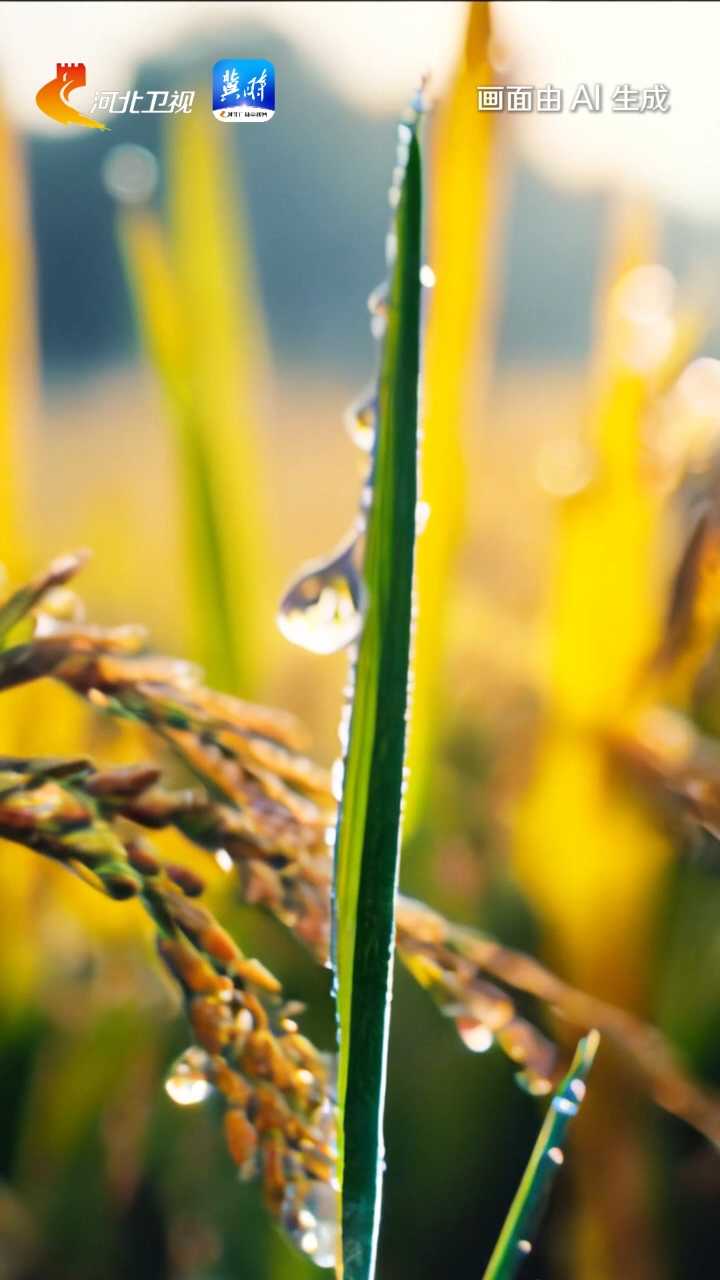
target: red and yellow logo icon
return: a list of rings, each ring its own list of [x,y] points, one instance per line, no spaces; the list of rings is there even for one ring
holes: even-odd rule
[[[50,118],[63,125],[71,124],[103,130],[107,129],[106,125],[81,113],[68,103],[68,97],[74,90],[86,86],[86,68],[84,63],[62,63],[56,65],[56,77],[41,88],[36,96],[36,102],[41,111]]]

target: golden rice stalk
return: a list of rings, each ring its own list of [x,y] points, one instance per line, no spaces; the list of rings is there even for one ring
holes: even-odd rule
[[[172,791],[162,784],[157,766],[114,767],[97,773],[87,761],[0,759],[1,833],[69,863],[90,882],[121,898],[137,890],[112,824],[120,818],[155,830],[171,824],[199,846],[236,863],[246,900],[265,904],[326,962],[332,867],[324,830],[335,814],[327,773],[301,754],[304,736],[292,717],[204,689],[193,666],[143,652],[144,636],[140,628],[103,629],[53,622],[42,613],[43,593],[80,566],[80,557],[65,557],[8,600],[0,618],[22,624],[24,609],[40,609],[38,636],[0,651],[0,687],[49,675],[64,681],[96,706],[147,725],[187,764],[201,786]],[[536,962],[468,929],[452,925],[427,907],[400,896],[397,905],[397,945],[402,959],[447,1016],[452,1016],[465,1043],[472,1049],[487,1048],[494,1038],[521,1071],[521,1082],[534,1093],[546,1092],[557,1078],[562,1061],[549,1041],[518,1013],[508,987],[543,999],[576,1028],[597,1026],[626,1052],[658,1101],[712,1137],[720,1131],[717,1099],[688,1080],[663,1037],[631,1015],[561,982]],[[624,739],[607,749],[625,753],[626,762],[636,774],[639,762],[665,790],[674,789],[686,803],[679,772],[673,778],[657,761]],[[170,878],[191,893],[197,878],[183,868],[170,868]],[[150,864],[135,839],[132,869],[149,872]],[[711,810],[694,815],[709,824]]]

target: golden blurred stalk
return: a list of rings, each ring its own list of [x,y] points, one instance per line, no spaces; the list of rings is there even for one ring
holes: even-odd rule
[[[662,268],[652,265],[653,237],[637,215],[622,228],[602,302],[595,405],[584,444],[593,453],[593,476],[584,488],[562,501],[557,510],[548,623],[549,665],[546,712],[530,785],[521,804],[515,831],[514,864],[522,886],[541,918],[549,957],[562,976],[597,997],[638,1013],[647,1008],[652,936],[663,874],[673,853],[671,840],[608,749],[608,740],[628,729],[657,694],[657,682],[647,679],[662,631],[663,604],[661,510],[666,496],[651,468],[646,425],[653,399],[688,354],[695,325],[681,314],[653,314],[652,293],[663,279]],[[646,1162],[636,1100],[626,1078],[610,1065],[597,1074],[595,1098],[579,1128],[581,1198],[576,1238],[575,1275],[603,1280],[622,1268],[628,1280],[646,1280],[659,1274],[651,1228]],[[662,337],[669,325],[673,339],[638,359],[637,338]],[[635,1240],[632,1259],[626,1259],[628,1238]]]
[[[262,565],[267,553],[267,534],[261,514],[263,483],[255,433],[256,373],[263,360],[263,320],[252,277],[245,240],[245,218],[236,194],[230,191],[221,145],[221,132],[198,114],[170,126],[169,147],[171,237],[167,236],[158,218],[146,211],[124,211],[120,228],[132,287],[145,339],[172,409],[182,493],[186,561],[189,573],[188,619],[192,648],[215,683],[228,690],[252,691],[257,685],[261,660],[259,636],[271,625],[262,592]]]
[[[24,454],[26,419],[33,386],[34,362],[34,276],[30,235],[30,216],[26,198],[24,169],[19,144],[4,114],[0,110],[0,170],[3,182],[3,197],[0,201],[0,565],[14,574],[24,570],[21,539],[21,515],[23,508],[23,487],[26,480]]]
[[[420,821],[431,762],[441,683],[449,588],[454,559],[463,530],[465,511],[465,465],[463,437],[471,375],[483,358],[483,344],[487,337],[491,225],[496,193],[492,185],[491,164],[495,131],[493,115],[477,111],[477,85],[493,82],[488,53],[490,29],[489,3],[470,3],[468,27],[454,82],[439,112],[433,149],[433,175],[430,202],[430,262],[438,280],[432,292],[423,358],[421,499],[431,508],[427,527],[417,542],[415,589],[421,623],[415,641],[413,668],[415,678],[408,755],[410,777],[404,826],[406,838]],[[480,326],[483,342],[477,342]]]
[[[585,488],[561,502],[557,510],[548,620],[549,664],[546,719],[534,774],[519,815],[514,856],[520,880],[545,923],[550,951],[564,973],[596,994],[641,1008],[644,1000],[650,903],[671,851],[669,843],[609,761],[602,737],[628,714],[637,697],[643,671],[658,641],[662,612],[658,530],[662,492],[651,482],[645,458],[645,417],[657,370],[642,371],[627,363],[618,291],[647,254],[653,237],[641,233],[634,217],[621,230],[602,304],[598,350],[597,393],[585,444],[593,452],[594,474]],[[612,929],[599,928],[598,911],[612,921]],[[621,965],[617,938],[623,938]]]

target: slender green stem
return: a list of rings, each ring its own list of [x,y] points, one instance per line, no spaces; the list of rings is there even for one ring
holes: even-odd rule
[[[569,1123],[577,1113],[585,1092],[585,1081],[592,1065],[600,1039],[598,1031],[592,1030],[579,1043],[569,1071],[554,1094],[522,1179],[484,1275],[484,1280],[512,1280],[532,1247],[531,1238],[554,1178],[563,1162],[562,1146]]]

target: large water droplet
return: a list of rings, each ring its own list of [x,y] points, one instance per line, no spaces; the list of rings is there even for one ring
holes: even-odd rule
[[[177,1105],[186,1106],[196,1105],[206,1100],[212,1091],[212,1086],[208,1078],[210,1059],[205,1051],[197,1047],[191,1047],[182,1054],[172,1066],[165,1082],[165,1089],[168,1095]]]
[[[361,631],[365,606],[365,589],[353,561],[356,544],[354,539],[328,560],[316,560],[307,563],[285,593],[277,615],[277,624],[283,635],[291,642],[314,653],[327,654],[339,651],[357,639]]]
[[[355,445],[366,452],[370,452],[373,448],[375,437],[377,413],[377,393],[374,386],[355,401],[347,410],[344,419],[347,432]]]

